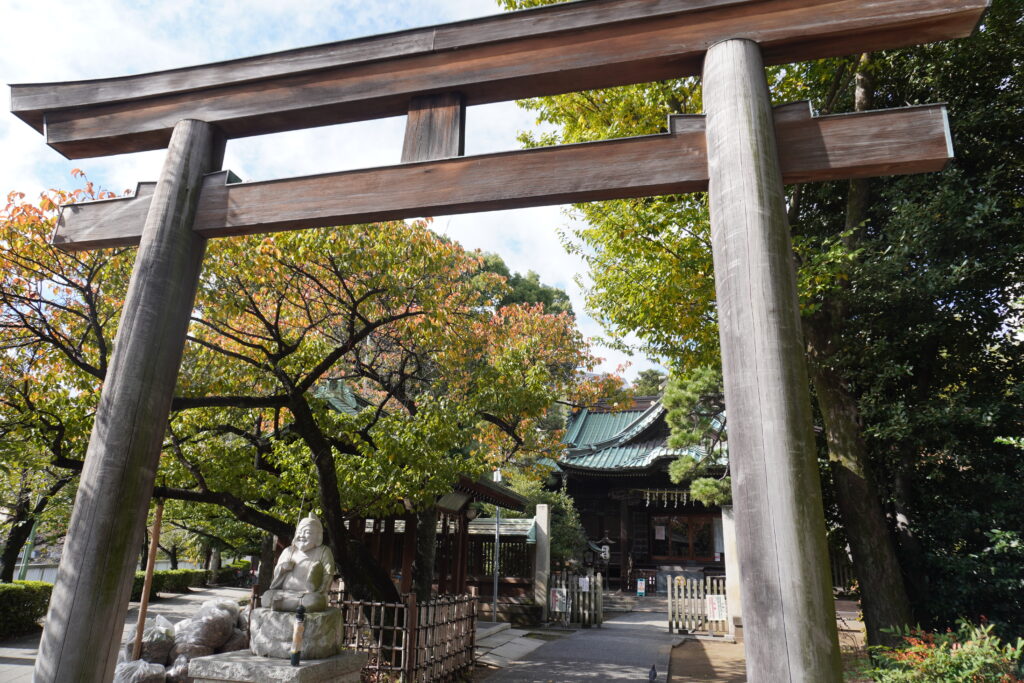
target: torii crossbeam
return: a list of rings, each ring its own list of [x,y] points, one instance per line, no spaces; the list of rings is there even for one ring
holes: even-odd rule
[[[168,147],[160,178],[131,198],[64,207],[54,241],[66,250],[140,244],[96,419],[36,666],[35,681],[110,681],[130,588],[207,238],[406,217],[703,190],[709,191],[738,544],[740,555],[747,668],[750,681],[839,681],[840,667],[800,325],[782,183],[937,170],[953,155],[943,108],[934,106],[813,119],[805,103],[772,109],[762,66],[968,36],[988,5],[987,0],[582,0],[504,15],[220,63],[120,78],[12,86],[12,110],[70,159]],[[674,117],[666,135],[462,158],[466,105],[694,75],[703,70],[706,117]],[[408,113],[403,165],[259,183],[232,183],[220,169],[226,139]]]

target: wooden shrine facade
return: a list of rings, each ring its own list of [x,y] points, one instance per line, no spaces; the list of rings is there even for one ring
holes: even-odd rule
[[[485,551],[470,530],[470,523],[476,516],[475,503],[484,503],[519,512],[525,510],[526,500],[508,488],[482,477],[476,480],[463,476],[458,479],[451,492],[439,498],[436,505],[437,515],[434,567],[434,590],[439,595],[465,594],[491,580],[476,570],[485,565],[480,555]],[[366,544],[371,554],[390,576],[401,594],[407,594],[413,590],[412,577],[417,545],[416,516],[409,515],[384,519],[355,519],[347,525],[353,538]]]
[[[668,465],[682,453],[667,447],[669,430],[665,420],[665,409],[657,396],[637,397],[628,409],[613,411],[601,408],[580,410],[570,418],[565,437],[567,451],[558,464],[558,476],[574,499],[588,540],[598,546],[611,540],[607,574],[611,587],[634,589],[636,577],[653,578],[660,573],[684,571],[702,575],[716,575],[724,572],[725,554],[721,508],[704,506],[690,498],[687,481],[675,485],[669,478]]]
[[[962,37],[975,29],[988,0],[582,0],[497,16],[213,64],[119,78],[12,86],[11,109],[68,159],[167,148],[159,180],[134,197],[65,208],[53,241],[68,250],[135,244],[139,247],[94,424],[35,672],[36,681],[103,681],[112,678],[120,632],[203,259],[206,238],[431,215],[708,190],[726,401],[730,416],[731,467],[742,575],[758,579],[743,585],[747,667],[750,680],[838,680],[840,663],[828,582],[824,529],[783,183],[941,170],[953,153],[943,108],[927,107],[813,119],[804,104],[773,109],[763,66]],[[674,117],[663,135],[463,158],[466,106],[701,74],[705,116]],[[408,116],[401,165],[260,183],[230,183],[221,170],[225,145],[230,139],[393,115]],[[334,481],[333,464],[317,457],[321,477]],[[329,519],[329,537],[343,540],[348,532]]]

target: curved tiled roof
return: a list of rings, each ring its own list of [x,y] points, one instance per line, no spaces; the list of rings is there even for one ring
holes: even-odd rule
[[[614,471],[647,469],[663,458],[671,458],[691,450],[670,449],[666,444],[668,429],[664,421],[665,409],[659,399],[642,408],[611,412],[581,410],[572,417],[564,440],[568,449],[558,465],[575,469]]]

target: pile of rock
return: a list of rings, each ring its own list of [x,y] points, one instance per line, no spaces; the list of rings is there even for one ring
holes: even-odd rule
[[[125,643],[115,673],[115,683],[192,683],[187,675],[189,662],[192,658],[247,649],[249,644],[248,613],[240,610],[238,604],[227,599],[203,602],[196,614],[173,625],[161,616],[146,621],[143,636],[141,659],[130,662],[133,643]]]

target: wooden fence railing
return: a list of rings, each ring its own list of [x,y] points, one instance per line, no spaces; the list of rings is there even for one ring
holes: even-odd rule
[[[512,578],[532,578],[533,570],[528,543],[523,539],[508,539],[502,538],[500,545],[500,572],[502,576]],[[494,547],[494,538],[469,537],[468,565],[468,575],[473,576],[488,576],[493,573]]]
[[[585,629],[594,626],[601,627],[603,620],[603,575],[589,570],[585,573],[563,571],[553,572],[549,579],[549,612],[553,620],[561,621],[565,624],[578,623]]]
[[[380,674],[388,674],[407,683],[426,683],[456,680],[473,669],[475,661],[475,638],[477,599],[473,596],[439,596],[425,602],[417,602],[414,595],[406,595],[402,603],[390,603],[354,600],[336,594],[332,603],[344,611],[344,647],[368,653],[370,657],[363,672],[374,680],[383,680]]]
[[[832,549],[830,552],[830,561],[833,590],[839,593],[845,593],[851,590],[856,580],[853,571],[853,567],[848,553],[843,550],[838,550]]]
[[[725,577],[708,577],[701,579],[677,576],[670,578],[668,584],[668,618],[669,632],[686,633],[705,632],[710,635],[725,634],[728,630],[728,619],[725,592]]]

